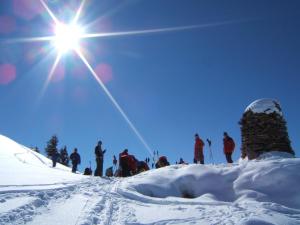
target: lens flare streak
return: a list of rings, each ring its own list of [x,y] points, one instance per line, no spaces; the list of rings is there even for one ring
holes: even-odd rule
[[[137,35],[141,35],[155,33],[159,33],[181,31],[195,29],[200,29],[204,28],[220,26],[230,24],[253,21],[257,19],[253,19],[241,20],[234,20],[226,21],[215,23],[211,23],[186,26],[169,27],[163,28],[151,29],[139,30],[116,32],[90,33],[85,34],[80,32],[75,32],[76,36],[74,41],[76,44],[76,40],[82,39],[108,37],[126,36]],[[145,147],[152,157],[153,152],[143,137],[128,117],[124,111],[109,91],[93,69],[85,57],[80,50],[79,42],[78,45],[71,46],[68,50],[72,50],[76,52],[85,65],[108,97],[112,103],[120,113],[134,133]],[[45,41],[55,43],[59,43],[60,38],[68,39],[65,41],[70,41],[68,37],[74,37],[73,32],[71,29],[65,34],[61,35],[57,34],[52,36],[39,37],[19,38],[12,39],[8,40],[4,40],[4,43],[37,42],[43,42]],[[52,78],[62,56],[63,51],[58,51],[56,58],[53,64],[43,87],[40,99],[44,94],[49,83]],[[53,20],[56,27],[58,27],[61,23],[54,14],[45,2],[44,0],[39,1]],[[78,9],[75,14],[73,21],[68,26],[76,26],[80,16],[83,10],[86,0],[82,0],[80,5]]]
[[[76,52],[83,62],[87,67],[97,82],[101,87],[113,104],[117,109],[125,120],[136,135],[146,148],[150,154],[151,155],[152,155],[152,151],[151,149],[145,140],[137,129],[133,124],[124,111],[112,95],[101,80],[91,66],[83,55],[78,49]]]
[[[82,12],[82,10],[84,6],[86,0],[82,0],[82,1],[79,7],[73,20],[72,23],[75,24],[77,23],[80,16]]]
[[[195,29],[210,27],[219,26],[229,24],[237,23],[242,21],[235,20],[233,21],[227,21],[216,23],[212,23],[196,25],[182,26],[173,27],[161,28],[154,29],[138,30],[131,31],[117,32],[96,33],[91,33],[80,36],[80,38],[88,38],[105,37],[124,36],[139,35],[155,33],[161,33],[168,32],[181,31]]]
[[[55,23],[56,24],[60,23],[59,22],[59,21],[54,14],[50,9],[46,3],[45,4],[44,0],[40,0],[41,3],[48,13]]]
[[[48,42],[53,40],[54,38],[54,36],[42,36],[44,37],[39,37],[23,38],[17,38],[7,39],[2,42],[6,44],[19,43],[23,43],[40,42]]]

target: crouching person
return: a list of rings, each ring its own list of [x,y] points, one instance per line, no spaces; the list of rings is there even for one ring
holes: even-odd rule
[[[75,148],[74,151],[70,156],[70,158],[72,162],[72,172],[75,173],[76,173],[77,169],[77,167],[81,162],[81,160],[80,156],[77,151],[77,148]]]
[[[113,175],[113,167],[110,167],[106,169],[105,176],[110,177],[114,176]]]
[[[149,168],[148,164],[144,161],[138,161],[137,164],[137,173],[141,173],[142,172],[150,170],[149,169]]]
[[[159,158],[155,165],[156,168],[160,168],[163,167],[171,165],[170,164],[168,161],[166,156],[163,156],[159,157]]]
[[[136,174],[137,170],[137,161],[133,155],[121,155],[119,163],[120,161],[121,171],[122,177],[126,177],[131,176]]]

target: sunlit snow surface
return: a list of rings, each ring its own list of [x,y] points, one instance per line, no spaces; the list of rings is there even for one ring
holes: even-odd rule
[[[300,224],[300,159],[292,158],[288,154],[276,153],[265,155],[263,159],[250,161],[243,160],[232,165],[176,165],[146,172],[137,176],[123,179],[119,178],[98,178],[72,174],[69,168],[59,165],[56,169],[51,168],[51,161],[44,157],[12,141],[4,136],[0,136],[0,224],[65,224],[79,224],[83,225],[94,224],[205,224],[209,225],[232,224],[254,225],[285,224]]]
[[[260,99],[255,101],[248,106],[245,111],[246,112],[250,110],[254,112],[255,113],[264,113],[269,114],[273,112],[275,112],[282,116],[282,112],[280,104],[277,100],[271,99]]]

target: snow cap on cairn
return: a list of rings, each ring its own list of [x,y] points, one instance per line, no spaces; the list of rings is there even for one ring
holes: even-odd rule
[[[249,160],[257,158],[262,154],[268,152],[274,151],[285,152],[295,155],[291,145],[287,129],[286,122],[284,119],[281,107],[278,101],[273,99],[259,99],[250,104],[246,109],[239,123],[241,127],[241,134],[242,144],[241,148],[242,152],[242,158],[247,156]]]
[[[250,111],[250,110],[254,113],[264,113],[269,114],[275,112],[280,115],[283,116],[282,111],[280,104],[277,100],[273,99],[265,98],[263,99],[259,99],[253,102],[246,108],[245,112]]]

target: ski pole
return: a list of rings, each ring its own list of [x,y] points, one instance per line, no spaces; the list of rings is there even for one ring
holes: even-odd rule
[[[207,142],[209,146],[210,156],[210,158],[213,164],[214,164],[214,161],[212,152],[212,148],[211,147],[212,143],[210,139],[207,139]]]

